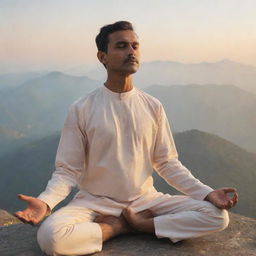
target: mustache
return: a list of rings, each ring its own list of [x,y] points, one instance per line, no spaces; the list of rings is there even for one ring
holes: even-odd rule
[[[124,61],[124,63],[132,61],[136,61],[134,62],[139,63],[138,59],[136,57],[132,56],[128,56]]]

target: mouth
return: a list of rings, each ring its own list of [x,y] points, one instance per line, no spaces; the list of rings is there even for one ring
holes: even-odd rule
[[[139,64],[138,60],[136,59],[129,59],[125,61],[125,63],[138,64]]]
[[[138,64],[140,63],[136,60],[128,60],[126,61],[125,62],[125,63],[132,64]]]

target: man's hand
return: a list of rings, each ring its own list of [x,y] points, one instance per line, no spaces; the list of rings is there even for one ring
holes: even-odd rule
[[[123,209],[122,214],[128,223],[136,230],[141,232],[154,233],[155,229],[154,228],[154,222],[153,220],[154,216],[151,210],[147,209],[137,213],[133,212],[133,210],[128,207]]]
[[[20,219],[21,221],[32,224],[33,225],[38,223],[45,217],[48,212],[48,205],[44,202],[34,197],[33,197],[20,194],[18,195],[19,199],[20,199],[27,202],[28,203],[28,207],[22,211],[17,211],[14,215]]]
[[[238,200],[238,194],[236,189],[234,188],[221,188],[211,192],[206,196],[204,200],[206,200],[210,202],[217,207],[221,209],[225,209],[227,210],[235,206]],[[228,193],[234,193],[232,198],[228,194]]]

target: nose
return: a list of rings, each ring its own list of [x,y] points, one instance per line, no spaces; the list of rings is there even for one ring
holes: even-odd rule
[[[135,51],[136,51],[131,44],[129,44],[128,49],[128,54],[130,55],[134,55]]]

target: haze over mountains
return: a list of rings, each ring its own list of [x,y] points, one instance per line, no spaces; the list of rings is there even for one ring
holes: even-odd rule
[[[256,95],[253,94],[234,86],[216,85],[190,85],[165,86],[155,85],[142,89],[159,99],[165,107],[173,131],[177,132],[192,129],[197,129],[218,135],[231,141],[241,146],[250,151],[256,152],[256,137],[254,133],[256,125]],[[102,85],[102,82],[83,77],[70,76],[60,72],[53,72],[27,81],[21,85],[11,88],[4,88],[0,90],[0,107],[1,111],[0,120],[0,142],[5,146],[0,148],[0,153],[16,146],[15,143],[23,143],[26,139],[35,138],[41,138],[61,129],[69,106],[75,100]]]
[[[137,75],[136,79],[136,83],[143,84],[143,88],[144,87],[151,84],[170,85],[193,84],[203,84],[230,85],[234,85],[240,87],[240,88],[256,94],[256,67],[252,66],[244,65],[226,59],[213,63],[204,62],[193,64],[186,64],[175,62],[164,62],[158,61],[144,64],[141,71]]]
[[[0,75],[0,89],[5,88],[9,88],[16,87],[28,81],[39,77],[44,75],[48,73],[49,72],[22,72],[18,73],[9,73]]]
[[[51,72],[49,74],[30,80],[15,88],[5,88],[0,91],[0,107],[1,111],[0,120],[0,139],[8,148],[8,143],[9,139],[25,138],[32,137],[43,137],[61,129],[69,106],[75,100],[91,91],[99,86],[100,82],[92,80],[86,77],[79,77],[71,76],[58,72]]]
[[[171,61],[155,61],[146,63],[142,63],[139,71],[134,76],[135,85],[139,88],[144,88],[153,84],[162,85],[175,85],[196,84],[209,85],[207,84],[224,85],[235,85],[245,90],[256,94],[256,67],[242,64],[226,59],[215,62],[187,63],[189,64]],[[67,70],[65,72],[75,75],[85,75],[96,80],[105,81],[106,73],[102,65],[99,64],[97,68],[88,70],[83,67],[79,67]]]
[[[239,204],[233,211],[247,216],[256,217],[256,205],[251,203],[251,199],[255,197],[256,189],[254,185],[256,177],[256,172],[255,168],[256,162],[256,155],[248,152],[237,146],[217,136],[195,130],[175,134],[174,138],[179,154],[179,158],[183,164],[189,168],[196,177],[214,188],[225,186],[233,186],[237,188],[240,194]],[[24,204],[16,198],[16,193],[23,193],[36,196],[44,189],[51,174],[54,169],[54,161],[59,138],[59,134],[55,134],[38,141],[25,145],[20,149],[14,152],[8,154],[3,157],[0,157],[1,175],[5,179],[0,179],[0,194],[5,196],[0,197],[0,203],[1,207],[8,211],[12,212],[24,207]],[[154,176],[156,188],[161,191],[176,194],[164,180],[155,174]]]
[[[157,98],[162,102],[164,106],[173,131],[182,131],[192,129],[197,129],[218,135],[229,140],[250,151],[256,152],[256,138],[255,134],[256,124],[256,95],[247,92],[235,86],[215,85],[199,85],[163,86],[156,85],[145,88],[144,90]]]

